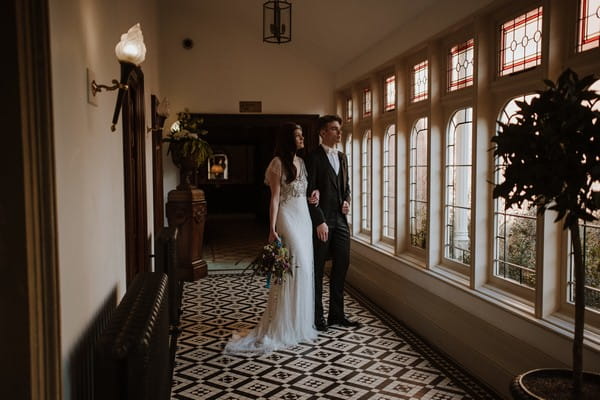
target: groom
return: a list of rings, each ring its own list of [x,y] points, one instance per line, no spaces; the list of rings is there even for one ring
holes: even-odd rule
[[[313,238],[314,248],[315,310],[315,328],[320,331],[326,331],[328,325],[338,325],[346,327],[357,327],[361,325],[357,322],[348,319],[344,313],[343,295],[345,278],[349,264],[350,235],[346,216],[350,208],[351,195],[349,185],[347,156],[343,153],[334,148],[341,140],[341,127],[342,119],[335,115],[327,115],[319,118],[318,128],[321,139],[321,145],[307,156],[308,186],[308,195],[317,189],[320,193],[319,204],[308,204],[313,225],[315,229]],[[330,297],[327,323],[325,323],[322,297],[324,266],[328,253],[332,258],[332,266],[330,280]]]

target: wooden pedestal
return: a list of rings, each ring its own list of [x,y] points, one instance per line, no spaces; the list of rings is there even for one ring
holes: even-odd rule
[[[202,190],[195,188],[181,190],[173,190],[168,193],[168,201],[166,205],[166,211],[169,227],[173,226],[178,228],[177,252],[178,264],[177,268],[179,279],[186,281],[194,281],[207,276],[207,265],[206,261],[202,260],[203,242],[203,237],[207,212],[206,201]]]

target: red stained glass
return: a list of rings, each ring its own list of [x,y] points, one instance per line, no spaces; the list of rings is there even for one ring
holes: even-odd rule
[[[529,12],[504,23],[501,27],[500,62],[500,67],[499,74],[503,76],[528,69],[536,66],[540,64],[542,59],[542,7],[539,7]]]
[[[352,111],[352,99],[350,98],[349,97],[346,101],[346,118],[348,121],[352,120],[353,116]]]
[[[448,91],[454,91],[469,86],[473,85],[474,57],[474,39],[470,39],[465,42],[452,47],[448,56]]]
[[[413,66],[413,69],[411,77],[411,102],[416,102],[424,100],[428,98],[428,61],[426,60]]]
[[[578,51],[581,52],[589,50],[600,46],[600,0],[580,0],[580,4],[578,38]]]
[[[396,97],[396,91],[395,74],[386,78],[384,86],[385,91],[384,104],[384,111],[391,111],[395,109]]]
[[[367,117],[371,115],[372,103],[371,89],[365,88],[363,92],[363,117]]]

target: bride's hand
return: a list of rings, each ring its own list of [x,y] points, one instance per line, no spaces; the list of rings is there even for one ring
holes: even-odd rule
[[[269,235],[268,242],[271,243],[277,240],[280,241],[280,238],[278,234],[273,230],[274,231],[270,231]]]
[[[313,190],[310,197],[308,199],[309,204],[317,206],[319,202],[320,198],[320,194],[319,190]]]

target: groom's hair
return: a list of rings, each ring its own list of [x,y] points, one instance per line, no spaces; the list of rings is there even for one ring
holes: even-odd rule
[[[332,122],[337,121],[341,126],[342,122],[342,118],[337,115],[324,115],[319,118],[318,123],[318,129],[319,133],[322,129],[325,129],[330,122]]]

